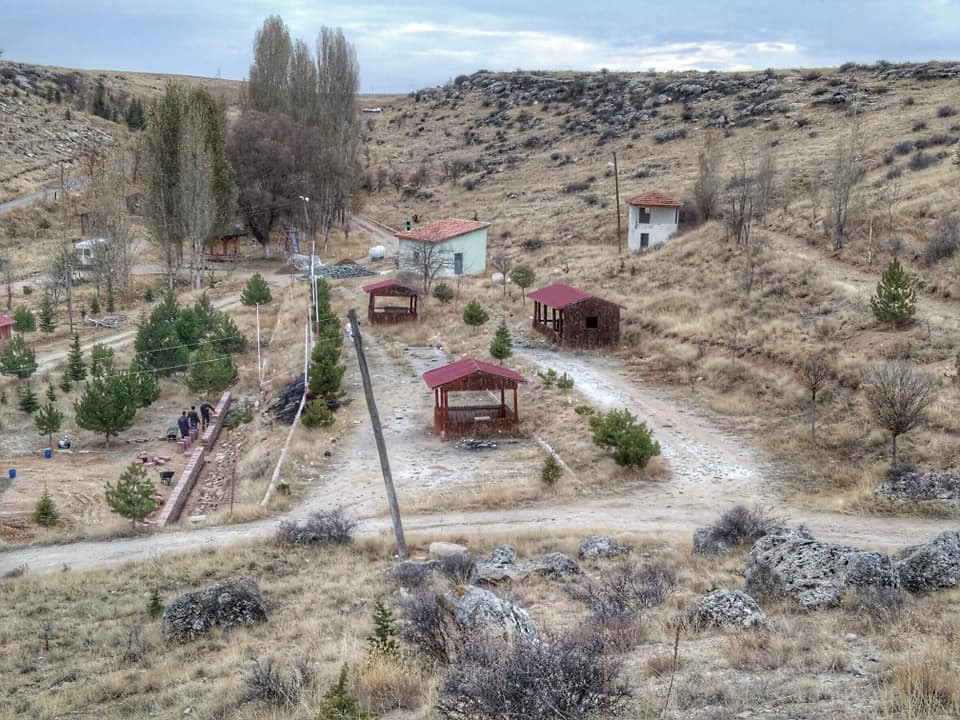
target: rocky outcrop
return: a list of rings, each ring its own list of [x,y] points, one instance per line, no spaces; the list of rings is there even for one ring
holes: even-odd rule
[[[500,566],[517,564],[517,552],[512,546],[506,545],[502,545],[495,548],[487,559],[486,564],[492,566]]]
[[[611,538],[603,536],[592,536],[583,540],[579,546],[578,554],[581,559],[602,557],[605,558],[618,556],[630,553],[630,548],[626,546],[618,544]]]
[[[809,608],[838,605],[846,593],[879,593],[900,588],[900,578],[891,558],[885,554],[817,541],[804,531],[790,530],[771,533],[757,540],[750,552],[747,566],[746,591],[755,596],[792,597],[803,607]]]
[[[515,549],[510,546],[500,546],[493,551],[487,561],[476,564],[474,581],[483,584],[497,584],[502,582],[522,580],[531,575],[541,575],[556,578],[570,577],[580,574],[580,569],[576,562],[566,554],[558,552],[546,554],[518,564]]]
[[[702,527],[695,530],[693,536],[693,552],[697,554],[718,555],[727,554],[730,549],[726,542],[719,538],[712,527]]]
[[[751,595],[739,590],[718,589],[708,593],[692,604],[688,611],[688,621],[693,628],[698,630],[710,627],[765,628],[769,625],[765,614]]]
[[[492,592],[472,585],[458,587],[442,596],[442,604],[453,616],[459,625],[470,634],[500,639],[511,639],[515,637],[539,637],[539,629],[527,611],[501,598]]]
[[[566,577],[575,576],[580,574],[580,569],[576,562],[566,554],[558,552],[553,552],[535,558],[525,563],[522,567],[533,574],[538,574],[553,577]]]
[[[166,639],[178,642],[188,642],[204,635],[215,627],[226,630],[236,626],[244,626],[266,621],[267,615],[257,582],[250,578],[235,578],[224,581],[200,590],[180,596],[165,608],[162,618],[162,632]]]
[[[938,501],[954,507],[960,500],[960,476],[948,474],[910,472],[890,473],[885,481],[876,488],[875,494],[889,499],[913,501]]]
[[[915,592],[926,592],[960,585],[960,531],[945,531],[926,544],[906,548],[898,554],[897,571],[903,588]]]

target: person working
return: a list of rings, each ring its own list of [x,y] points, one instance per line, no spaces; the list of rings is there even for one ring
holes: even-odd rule
[[[190,430],[190,424],[187,415],[186,411],[183,411],[182,415],[179,417],[177,422],[181,437],[185,439],[188,438]]]
[[[195,406],[191,406],[191,409],[187,416],[189,423],[189,427],[192,429],[197,429],[199,425],[199,416],[196,410]]]
[[[200,412],[202,420],[202,428],[206,430],[212,416],[216,416],[215,408],[210,403],[205,401],[200,405]]]

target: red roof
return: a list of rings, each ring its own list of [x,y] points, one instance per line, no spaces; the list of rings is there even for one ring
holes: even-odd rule
[[[380,290],[396,288],[406,290],[416,295],[420,295],[419,291],[395,278],[391,278],[361,287],[364,292],[371,293]]]
[[[4,327],[15,324],[15,320],[7,315],[0,314],[0,327]]]
[[[396,233],[396,237],[424,242],[440,242],[481,229],[488,227],[490,223],[459,219],[445,219],[415,228],[409,231],[403,231]]]
[[[556,283],[537,290],[528,294],[528,297],[552,308],[560,309],[589,298],[599,298],[591,293],[562,283]]]
[[[626,200],[628,204],[643,207],[682,207],[682,202],[664,194],[656,191],[639,194]]]
[[[519,373],[504,367],[470,358],[465,358],[448,365],[425,372],[422,376],[430,390],[478,373],[482,373],[504,378],[518,382],[528,382]]]

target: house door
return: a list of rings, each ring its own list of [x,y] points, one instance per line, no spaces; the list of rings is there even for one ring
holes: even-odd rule
[[[463,253],[454,253],[454,273],[457,277],[463,275]]]
[[[640,233],[640,249],[644,249],[649,247],[649,233]]]

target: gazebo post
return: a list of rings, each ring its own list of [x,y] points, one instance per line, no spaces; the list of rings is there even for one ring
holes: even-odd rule
[[[505,400],[505,391],[503,387],[501,387],[500,392],[500,402],[501,410],[505,413],[506,409]]]
[[[518,388],[515,382],[513,389],[514,399],[514,422],[517,423],[519,422],[518,409]]]

